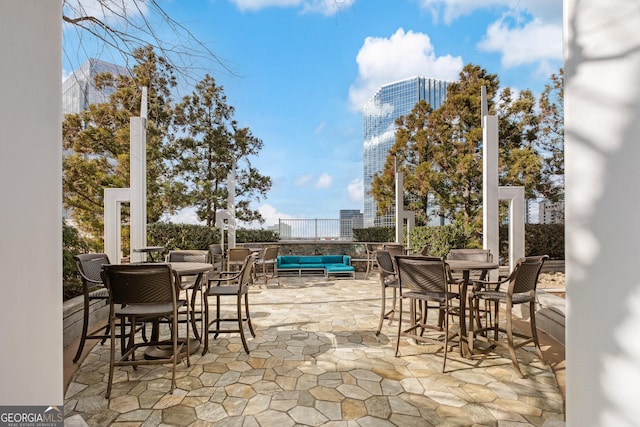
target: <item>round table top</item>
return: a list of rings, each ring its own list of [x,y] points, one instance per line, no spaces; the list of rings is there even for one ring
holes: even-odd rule
[[[209,263],[193,262],[171,262],[167,264],[169,264],[173,270],[179,275],[193,275],[207,272],[213,270],[213,265]]]
[[[445,261],[449,266],[451,270],[457,271],[468,270],[488,270],[495,269],[499,268],[499,264],[495,262],[483,261],[471,260],[455,259],[445,260]]]

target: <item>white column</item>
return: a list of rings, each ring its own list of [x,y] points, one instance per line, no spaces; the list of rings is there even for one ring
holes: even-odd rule
[[[496,262],[499,260],[499,210],[498,187],[498,118],[495,116],[483,116],[483,248],[490,250]],[[489,273],[492,280],[497,279],[498,273],[496,270]]]
[[[509,242],[509,273],[513,270],[514,265],[517,260],[525,255],[525,208],[524,187],[518,186],[500,186],[498,189],[498,196],[499,200],[505,200],[509,202],[509,232],[508,236]]]
[[[130,187],[131,191],[130,218],[130,258],[132,262],[140,262],[145,261],[146,257],[145,253],[134,252],[135,249],[147,246],[146,231],[147,226],[146,161],[146,119],[141,117],[132,117],[130,120]]]
[[[404,205],[403,198],[404,200],[403,185],[403,176],[399,170],[398,161],[396,157],[395,162],[395,225],[396,223],[395,232],[395,242],[401,244],[403,243],[404,229]]]
[[[232,167],[227,179],[228,183],[228,198],[227,202],[228,222],[227,226],[228,228],[228,248],[236,248],[236,218],[235,195],[236,167],[235,160]]]
[[[106,188],[104,191],[104,249],[111,263],[117,264],[121,263],[122,252],[121,245],[121,208],[123,203],[129,203],[131,197],[129,188]]]
[[[2,272],[2,307],[0,311],[2,354],[0,366],[0,405],[63,405],[62,274],[62,122],[61,99],[62,66],[61,31],[61,1],[21,0],[1,0],[0,5],[0,56],[2,64],[0,115],[0,198],[2,205],[0,216],[0,264]]]
[[[638,142],[640,131],[640,16],[637,0],[566,0],[564,20],[565,52],[565,96],[566,240],[567,316],[566,320],[567,426],[636,426],[640,417],[640,340],[640,192],[637,187],[640,180],[640,146]]]

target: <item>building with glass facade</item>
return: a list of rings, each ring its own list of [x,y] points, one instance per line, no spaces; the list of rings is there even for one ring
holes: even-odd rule
[[[394,207],[388,214],[380,216],[376,214],[377,206],[373,198],[370,194],[373,177],[383,170],[384,164],[389,151],[395,142],[396,119],[409,114],[419,100],[425,100],[434,109],[440,107],[444,100],[449,82],[418,76],[385,85],[380,88],[365,105],[363,112],[363,121],[364,209],[363,215],[364,227],[385,226],[395,226],[394,215]]]
[[[62,85],[62,106],[63,114],[76,114],[87,109],[90,104],[95,104],[108,102],[110,94],[114,92],[115,88],[109,87],[101,89],[96,88],[94,82],[95,76],[101,73],[108,72],[114,75],[125,75],[130,74],[126,68],[96,59],[90,58],[77,69],[72,72],[64,81]]]

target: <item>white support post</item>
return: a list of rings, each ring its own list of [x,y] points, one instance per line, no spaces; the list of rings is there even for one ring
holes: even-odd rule
[[[499,258],[499,210],[498,187],[498,120],[496,116],[487,116],[483,116],[483,248],[489,250],[494,257],[494,261],[498,262]],[[490,280],[496,280],[498,276],[498,272],[494,270],[490,272]]]
[[[228,180],[228,198],[227,202],[228,222],[228,248],[231,249],[236,247],[236,236],[235,195],[236,167],[236,164],[234,160],[231,171],[229,172],[227,180]]]
[[[121,248],[121,204],[130,202],[130,188],[106,188],[104,191],[104,249],[111,263],[118,264],[121,262],[122,253]]]
[[[403,176],[401,172],[399,172],[398,161],[396,157],[395,162],[395,225],[396,223],[395,232],[395,242],[401,244],[403,243],[404,229],[404,213],[403,180]]]
[[[525,252],[525,243],[524,239],[525,233],[525,210],[524,187],[520,186],[507,187],[502,185],[498,190],[500,200],[509,200],[509,272],[512,271],[516,260],[524,256]]]
[[[130,210],[130,258],[131,262],[141,262],[145,261],[146,253],[134,252],[134,250],[147,246],[146,239],[147,210],[146,183],[146,119],[139,117],[132,117],[130,120],[130,193],[131,197]]]

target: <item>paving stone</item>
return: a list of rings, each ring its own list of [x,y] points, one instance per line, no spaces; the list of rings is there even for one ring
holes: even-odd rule
[[[64,402],[67,420],[85,421],[90,426],[188,426],[281,427],[300,425],[315,425],[347,427],[400,425],[405,426],[533,426],[558,427],[564,425],[564,401],[552,370],[529,349],[517,351],[527,378],[521,379],[515,374],[508,352],[500,351],[472,359],[460,358],[456,348],[448,354],[447,373],[442,373],[442,351],[437,346],[417,345],[406,339],[401,339],[401,357],[394,357],[397,325],[385,323],[381,336],[375,335],[379,312],[379,281],[374,274],[369,280],[306,278],[281,278],[278,286],[251,288],[252,315],[256,338],[248,337],[250,354],[246,354],[237,334],[227,334],[214,340],[210,335],[210,351],[202,357],[199,352],[191,356],[191,366],[181,363],[176,369],[177,389],[170,395],[171,365],[145,366],[115,369],[111,401],[105,398],[110,345],[96,345],[86,357],[67,389]],[[234,304],[223,304],[223,311],[234,312]]]

